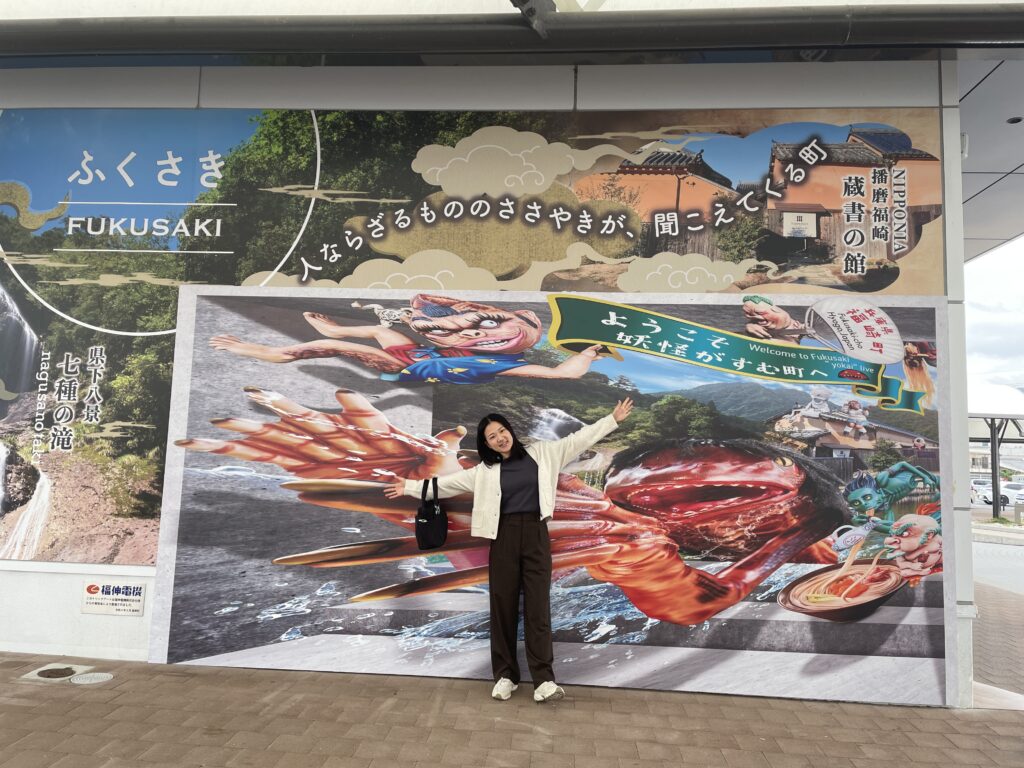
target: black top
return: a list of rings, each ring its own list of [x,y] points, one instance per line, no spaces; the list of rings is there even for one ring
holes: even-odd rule
[[[538,466],[532,457],[525,453],[521,458],[502,462],[500,469],[501,497],[500,514],[513,514],[531,512],[539,515],[540,506],[539,499]]]

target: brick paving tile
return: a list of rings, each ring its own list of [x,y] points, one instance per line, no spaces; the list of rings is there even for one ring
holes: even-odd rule
[[[110,738],[79,734],[75,734],[61,738],[62,734],[54,734],[55,741],[51,747],[52,751],[82,755],[93,755],[110,742]]]
[[[399,743],[377,742],[363,741],[357,748],[354,754],[357,757],[364,757],[372,759],[379,758],[388,758],[394,760],[404,745],[405,744]]]
[[[544,734],[531,735],[528,739],[517,740],[515,743],[515,748],[524,751],[549,753],[553,751],[553,746],[557,739],[562,737],[554,737]]]
[[[949,765],[977,765],[986,766],[996,764],[994,760],[984,753],[978,750],[962,749],[945,749],[941,751],[947,756]]]
[[[168,742],[173,743],[184,742],[185,738],[192,733],[192,729],[184,728],[179,726],[167,725],[152,726],[145,732],[138,737],[141,741],[156,742]]]
[[[704,747],[680,748],[681,761],[684,765],[715,766],[728,768],[728,763],[722,751],[718,749]]]
[[[465,746],[468,746],[469,740],[472,735],[470,731],[458,731],[441,728],[432,729],[427,739],[427,743],[435,743]]]
[[[0,765],[4,768],[49,768],[52,764],[67,755],[61,753],[40,751],[12,751],[0,755]]]
[[[848,742],[834,741],[827,742],[819,742],[818,746],[826,758],[861,758],[865,756],[860,744]],[[828,762],[826,759],[821,762]]]
[[[149,762],[154,762],[183,763],[182,757],[193,748],[188,745],[165,743],[154,743],[137,757],[140,761]]]
[[[487,757],[488,751],[484,749],[458,745],[446,745],[441,761],[444,764],[456,766],[465,765],[478,765],[484,761]]]
[[[680,760],[682,750],[687,748],[673,745],[661,744],[656,742],[640,741],[636,741],[636,747],[640,760],[662,760],[668,762]]]
[[[393,726],[372,724],[368,723],[357,723],[347,727],[343,737],[355,739],[383,741],[387,736]]]
[[[579,759],[579,764],[581,768],[620,768],[619,758],[613,757],[588,757]]]
[[[25,736],[9,745],[8,749],[12,751],[47,751],[51,750],[55,742],[54,734],[46,732],[31,732]]]
[[[530,768],[530,760],[533,756],[533,752],[525,752],[519,749],[500,749],[487,753],[482,763],[477,763],[473,768],[480,768],[480,766],[485,766],[489,768]],[[425,763],[417,763],[417,768]]]
[[[371,760],[366,758],[346,757],[339,757],[333,756],[323,763],[322,768],[370,768]]]
[[[277,751],[300,754],[311,752],[314,742],[303,736],[288,734],[282,734],[276,736],[265,748],[271,751]]]
[[[226,764],[227,768],[277,768],[281,763],[281,753],[275,752],[269,752],[262,749],[235,749],[235,754],[229,758]],[[289,761],[294,760],[293,756],[289,756]]]
[[[13,743],[27,736],[31,731],[26,729],[6,727],[0,726],[0,750],[4,749]]]
[[[552,752],[556,754],[571,754],[588,758],[595,757],[599,754],[608,755],[605,751],[599,752],[595,740],[590,739],[571,737],[571,736],[555,740],[552,745]],[[517,742],[513,739],[512,745],[516,748]]]
[[[996,765],[1003,766],[1012,766],[1015,768],[1019,768],[1024,765],[1024,751],[996,751],[987,753]]]
[[[738,733],[733,736],[737,750],[756,752],[762,752],[781,753],[782,751],[775,739],[771,737],[752,734]]]
[[[571,755],[540,752],[532,752],[529,765],[529,768],[573,768],[576,764],[575,756]],[[581,766],[585,764],[587,758],[581,758]]]
[[[209,746],[191,746],[181,760],[186,764],[191,763],[204,766],[227,766],[230,760],[236,756],[238,750],[229,748]]]
[[[728,764],[731,768],[771,768],[764,754],[758,752],[728,749],[723,749],[722,752]]]
[[[341,737],[312,738],[310,752],[313,754],[321,754],[341,756],[353,756],[361,743],[360,740]]]
[[[639,755],[636,743],[632,740],[604,739],[595,739],[591,742],[594,748],[594,753],[596,756],[609,758],[639,758]]]
[[[510,732],[483,731],[471,733],[468,743],[470,747],[481,748],[488,750],[494,750],[511,749],[512,745],[512,736]]]
[[[110,722],[100,717],[71,716],[65,715],[66,721],[59,729],[62,733],[88,735],[97,735],[101,733],[109,727]]]
[[[447,745],[441,744],[415,744],[410,742],[406,742],[400,746],[397,756],[397,764],[401,766],[421,762],[439,762],[442,758]]]
[[[277,737],[271,734],[267,734],[253,731],[235,731],[230,733],[230,737],[224,743],[225,746],[235,749],[256,750],[265,750]]]
[[[1013,737],[994,735],[990,734],[985,737],[988,742],[999,750],[1016,751],[1024,749],[1024,733],[1019,733],[1017,737]]]
[[[793,755],[808,755],[817,756],[821,754],[820,748],[815,744],[799,739],[778,737],[776,740],[783,753]]]
[[[105,756],[101,756],[77,754],[66,754],[60,759],[53,763],[49,768],[101,768],[110,762],[110,758]]]

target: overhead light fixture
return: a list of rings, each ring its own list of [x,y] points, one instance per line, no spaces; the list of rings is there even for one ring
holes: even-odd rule
[[[1019,116],[1015,116],[1006,120],[1007,124],[1015,125],[1024,122],[1024,117]]]
[[[557,9],[553,0],[510,0],[511,4],[519,10],[532,29],[543,39],[547,39],[548,35],[545,23],[546,18],[556,13]]]

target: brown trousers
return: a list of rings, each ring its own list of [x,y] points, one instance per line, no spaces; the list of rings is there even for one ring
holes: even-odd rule
[[[541,521],[538,513],[501,515],[497,537],[490,545],[489,570],[490,592],[490,641],[493,676],[495,681],[505,676],[517,685],[520,681],[520,671],[516,652],[520,591],[523,595],[526,655],[534,688],[545,682],[555,680],[552,667],[553,653],[550,614],[550,591],[552,564],[549,538],[546,521]]]

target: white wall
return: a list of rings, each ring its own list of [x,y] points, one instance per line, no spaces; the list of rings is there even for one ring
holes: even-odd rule
[[[0,561],[0,650],[23,653],[36,653],[108,659],[145,660],[147,656],[155,569],[151,566],[108,566],[10,561]],[[114,616],[82,613],[82,593],[87,583],[106,582],[140,584],[145,586],[145,607],[143,616]]]

